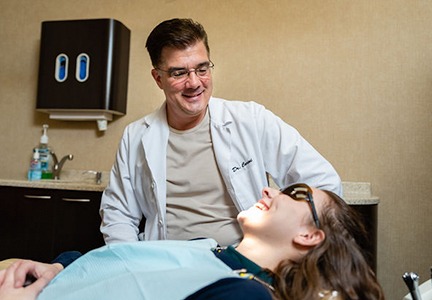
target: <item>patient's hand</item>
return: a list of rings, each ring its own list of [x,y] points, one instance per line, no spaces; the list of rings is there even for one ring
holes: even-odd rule
[[[61,264],[57,263],[53,264],[49,264],[28,260],[22,260],[21,264],[17,268],[14,275],[15,281],[15,287],[17,288],[23,286],[25,283],[26,277],[32,277],[35,279],[41,278],[46,272],[52,272],[55,276],[65,268]]]
[[[58,266],[43,264],[31,261],[24,261],[20,260],[20,261],[15,262],[5,270],[0,271],[0,300],[10,300],[15,299],[30,300],[34,300],[43,289],[44,287],[48,285],[51,280],[61,271]],[[27,287],[23,287],[24,281],[27,274],[33,275],[37,280]]]

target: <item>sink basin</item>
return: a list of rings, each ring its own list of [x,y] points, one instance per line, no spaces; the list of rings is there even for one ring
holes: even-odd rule
[[[421,295],[422,300],[432,300],[432,283],[431,281],[432,279],[429,279],[421,284],[419,287],[419,291]],[[409,292],[403,299],[404,300],[413,300]]]

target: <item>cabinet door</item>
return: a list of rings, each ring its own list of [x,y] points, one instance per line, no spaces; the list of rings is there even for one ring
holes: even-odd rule
[[[99,209],[102,192],[76,191],[63,191],[57,191],[56,200],[55,223],[54,246],[54,256],[63,252],[75,250],[84,253],[88,251],[99,247],[105,245],[100,229],[101,219],[99,215]]]
[[[376,272],[377,264],[377,227],[378,207],[377,203],[372,205],[350,205],[359,215],[363,223],[368,234],[367,239],[363,241],[360,241],[360,246],[365,252],[367,260],[372,269]]]
[[[53,230],[53,215],[54,199],[50,193],[40,189],[35,189],[8,187],[0,187],[0,259],[15,258],[22,258],[31,259],[48,262],[52,259],[52,252],[53,242],[52,238]]]

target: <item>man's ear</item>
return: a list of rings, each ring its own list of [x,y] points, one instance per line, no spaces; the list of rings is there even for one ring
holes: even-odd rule
[[[161,76],[159,72],[155,69],[153,69],[152,68],[151,73],[153,77],[160,89],[164,89],[162,87]]]
[[[309,247],[314,246],[320,243],[325,239],[325,232],[319,229],[314,229],[316,230],[309,230],[302,233],[300,233],[296,236],[294,238],[294,242],[302,246]]]

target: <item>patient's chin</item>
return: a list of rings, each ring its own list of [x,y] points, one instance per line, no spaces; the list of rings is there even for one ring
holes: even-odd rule
[[[252,206],[252,207],[239,213],[237,217],[237,219],[239,222],[241,224],[249,222],[254,222],[258,220],[263,213],[264,212],[255,206]]]

